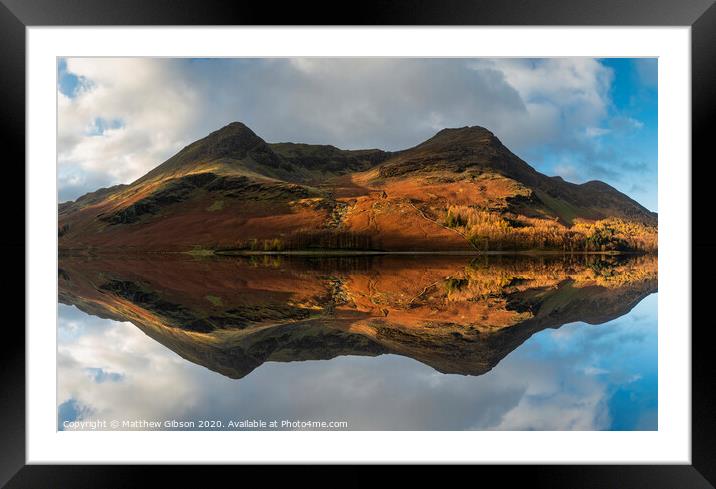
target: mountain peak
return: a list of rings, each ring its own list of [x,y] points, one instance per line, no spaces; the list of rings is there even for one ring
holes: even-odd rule
[[[431,138],[419,145],[419,147],[442,145],[458,146],[476,146],[491,145],[499,141],[493,133],[484,127],[478,126],[467,126],[459,128],[446,128],[441,130]]]
[[[241,122],[237,121],[233,121],[218,129],[209,134],[228,133],[232,133],[244,131],[249,131],[253,132],[247,125]]]
[[[458,128],[444,128],[429,139],[414,147],[398,153],[378,170],[381,178],[405,176],[409,174],[435,172],[449,172],[462,173],[467,167],[479,168],[483,171],[490,170],[529,185],[537,178],[537,172],[505,147],[491,131],[481,126],[467,126]]]
[[[267,143],[253,132],[250,128],[241,122],[236,121],[230,123],[187,146],[143,177],[134,183],[139,183],[161,176],[189,169],[198,163],[206,163],[222,159],[242,160],[251,155],[260,155],[256,159],[275,159]]]
[[[601,191],[614,191],[619,192],[615,188],[602,181],[598,180],[591,180],[580,185],[581,187],[588,188]]]
[[[476,135],[495,136],[491,131],[484,127],[475,125],[476,126],[465,126],[458,128],[444,128],[435,135],[446,134]]]
[[[207,136],[196,143],[214,143],[220,141],[225,141],[230,140],[244,147],[248,145],[253,146],[265,142],[261,138],[254,133],[248,126],[241,122],[234,121],[211,133]],[[235,144],[231,144],[228,146],[235,146]]]
[[[266,145],[265,141],[254,133],[249,127],[240,122],[231,122],[231,123],[211,133],[207,136],[186,147],[176,156],[182,156],[183,152],[192,159],[196,160],[201,159],[207,161],[222,158],[229,158],[240,159],[245,157],[246,153],[258,147]]]

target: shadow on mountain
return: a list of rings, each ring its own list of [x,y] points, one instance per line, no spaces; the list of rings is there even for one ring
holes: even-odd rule
[[[535,333],[576,321],[599,325],[626,314],[645,297],[657,291],[657,258],[653,256],[531,256],[517,255],[479,256],[399,255],[309,257],[270,255],[222,258],[199,258],[178,254],[146,254],[139,256],[61,257],[58,272],[60,302],[101,318],[131,322],[155,340],[190,361],[232,378],[242,378],[267,361],[282,362],[329,359],[344,355],[375,356],[388,353],[410,357],[443,373],[483,375]]]

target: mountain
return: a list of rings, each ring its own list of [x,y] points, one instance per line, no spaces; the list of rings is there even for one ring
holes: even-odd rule
[[[59,206],[59,245],[62,249],[171,251],[212,250],[235,251],[329,249],[408,251],[526,250],[530,249],[580,251],[655,251],[657,246],[657,215],[603,182],[593,181],[579,185],[541,174],[506,148],[492,132],[479,126],[443,130],[421,144],[402,151],[342,150],[332,146],[288,143],[267,143],[241,122],[233,122],[186,147],[135,182],[99,190]]]
[[[641,300],[658,289],[656,255],[633,256],[504,256],[404,255],[316,257],[277,256],[225,257],[193,257],[182,254],[112,254],[93,257],[61,256],[59,262],[59,301],[98,317],[131,322],[142,331],[186,359],[232,378],[242,378],[267,361],[285,362],[333,358],[337,356],[394,354],[410,357],[446,374],[483,375],[535,333],[576,321],[599,325],[628,313]]]

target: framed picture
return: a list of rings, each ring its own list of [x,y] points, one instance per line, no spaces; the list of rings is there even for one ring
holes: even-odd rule
[[[692,286],[692,259],[706,275],[714,242],[697,235],[711,206],[706,178],[693,178],[694,160],[705,159],[713,101],[716,8],[710,2],[468,2],[374,3],[342,18],[315,4],[285,7],[194,2],[1,1],[3,139],[16,173],[8,181],[7,226],[6,252],[25,256],[24,287],[11,287],[9,305],[25,297],[25,332],[12,326],[3,371],[2,480],[9,487],[134,487],[145,476],[117,464],[179,464],[173,475],[202,482],[215,464],[465,464],[554,487],[714,487],[713,373],[704,326],[692,327],[693,307],[708,289]],[[25,224],[16,208],[25,201]]]

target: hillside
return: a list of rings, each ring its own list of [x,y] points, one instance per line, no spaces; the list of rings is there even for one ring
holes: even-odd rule
[[[212,250],[261,250],[268,251],[334,249],[395,251],[539,250],[588,251],[655,251],[657,247],[657,216],[607,184],[595,181],[579,185],[541,174],[506,148],[492,132],[480,127],[445,129],[413,148],[391,153],[377,149],[345,151],[332,146],[285,143],[268,144],[242,123],[234,122],[185,148],[135,182],[100,190],[59,206],[59,247],[66,249],[171,251]]]

